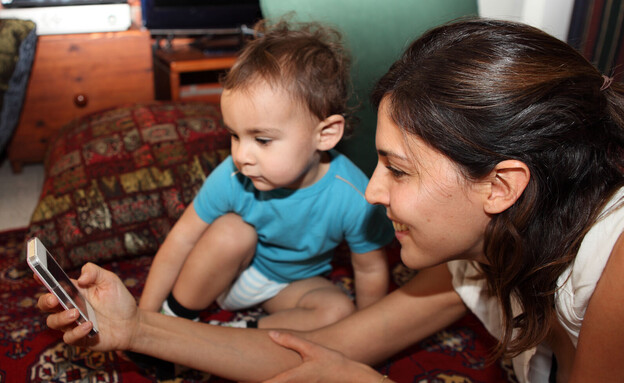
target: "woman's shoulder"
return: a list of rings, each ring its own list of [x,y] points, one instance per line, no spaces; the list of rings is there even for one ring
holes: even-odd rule
[[[584,317],[574,360],[574,372],[579,376],[573,376],[580,381],[594,380],[601,374],[608,370],[608,381],[622,381],[624,374],[620,372],[621,358],[621,346],[624,342],[624,334],[621,330],[621,325],[624,320],[624,295],[624,280],[621,276],[624,272],[624,233],[620,233],[599,281],[584,313]]]
[[[560,319],[567,331],[572,335],[575,341],[578,336],[588,304],[594,293],[597,285],[612,257],[622,257],[623,247],[622,234],[624,230],[624,207],[621,202],[624,195],[624,189],[620,189],[606,206],[596,222],[582,240],[580,247],[575,259],[566,272],[559,277],[556,304]]]
[[[609,258],[616,243],[624,230],[624,188],[620,188],[612,197],[603,209],[596,221],[592,226],[583,239],[572,268],[578,274],[587,274],[595,270],[598,278],[602,272],[602,269]]]

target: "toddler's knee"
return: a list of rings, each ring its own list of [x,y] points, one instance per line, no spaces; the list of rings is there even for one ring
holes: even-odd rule
[[[352,300],[348,296],[344,295],[343,297],[331,300],[326,306],[319,310],[320,320],[320,325],[325,326],[337,322],[350,315],[356,311],[356,307]]]
[[[254,253],[257,242],[257,234],[254,227],[243,221],[241,217],[233,213],[228,213],[216,219],[211,225],[209,229],[211,238],[212,245],[224,252],[228,253],[243,254]]]

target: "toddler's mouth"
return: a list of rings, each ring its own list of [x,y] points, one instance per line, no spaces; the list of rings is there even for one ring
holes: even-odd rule
[[[394,221],[392,221],[393,227],[396,233],[397,232],[407,231],[409,230],[407,225]]]

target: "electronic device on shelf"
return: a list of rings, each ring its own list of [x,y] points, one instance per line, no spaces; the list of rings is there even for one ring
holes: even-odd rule
[[[103,4],[126,3],[126,0],[1,0],[2,6],[6,8],[36,7],[64,6],[62,5],[90,5]]]
[[[182,35],[201,35],[232,34],[241,33],[241,26],[251,27],[254,23],[262,18],[260,9],[259,0],[141,0],[143,25],[155,36]]]
[[[36,24],[37,35],[45,35],[125,31],[132,25],[130,5],[123,3],[117,3],[82,5],[50,6],[42,7],[16,7],[1,9],[0,18],[11,18],[31,20]]]

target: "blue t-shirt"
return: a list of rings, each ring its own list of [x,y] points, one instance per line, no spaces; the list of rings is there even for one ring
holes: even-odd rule
[[[251,181],[237,170],[230,155],[207,178],[194,201],[195,210],[201,219],[208,223],[228,212],[234,212],[256,229],[258,242],[252,265],[270,279],[279,282],[290,282],[323,274],[330,271],[333,251],[344,239],[354,253],[363,253],[381,248],[392,240],[394,232],[382,206],[370,205],[363,195],[369,180],[366,175],[345,156],[332,150],[329,170],[319,181],[305,188],[295,190],[282,188],[269,191],[258,191]]]

